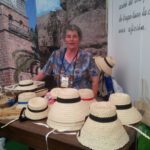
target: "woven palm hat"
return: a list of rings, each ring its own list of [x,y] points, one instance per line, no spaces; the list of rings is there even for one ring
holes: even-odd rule
[[[22,80],[21,82],[20,80],[18,86],[13,90],[22,91],[32,91],[38,88],[36,84],[33,84],[35,83],[31,80]]]
[[[63,88],[59,91],[56,102],[53,104],[50,110],[48,115],[47,124],[52,128],[56,129],[60,131],[72,131],[79,130],[83,124],[85,120],[85,118],[88,114],[89,111],[87,107],[83,101],[81,101],[78,91],[78,90],[71,88]]]
[[[81,100],[83,100],[87,106],[88,107],[90,108],[90,105],[97,100],[95,99],[94,94],[94,93],[92,89],[88,89],[86,88],[84,89],[79,89],[78,91],[81,98]]]
[[[51,106],[56,100],[59,92],[61,88],[54,88],[49,91],[51,92],[49,92],[45,95],[45,99],[49,100],[48,101],[49,106]]]
[[[150,127],[150,102],[147,102],[145,106],[145,111],[143,115],[142,122],[148,126]]]
[[[27,106],[29,100],[35,97],[36,97],[36,93],[34,92],[25,92],[18,95],[18,103],[17,108],[22,108]]]
[[[95,58],[94,56],[95,62],[100,71],[102,70],[102,71],[108,75],[112,75],[112,70],[115,64],[115,60],[110,56],[105,57],[97,56]]]
[[[62,88],[57,88],[59,87],[51,89],[50,94],[52,99],[57,99],[58,94],[61,89]]]
[[[124,146],[129,141],[129,137],[125,130],[120,121],[117,117],[116,109],[114,105],[113,105],[109,102],[95,102],[91,104],[90,110],[90,114],[87,119],[81,130],[77,136],[78,141],[83,145],[92,149],[97,150],[113,150],[118,149]]]
[[[109,98],[109,101],[116,106],[118,117],[121,121],[123,125],[128,125],[138,123],[140,120],[141,122],[142,117],[139,111],[133,106],[132,107],[131,99],[129,95],[124,93],[113,93],[115,94],[111,94]]]
[[[31,99],[30,99],[28,103],[27,107],[25,111],[25,115],[28,119],[35,120],[40,120],[46,118],[49,110],[48,108],[48,104],[47,100],[43,99],[45,98],[39,97],[35,97]]]

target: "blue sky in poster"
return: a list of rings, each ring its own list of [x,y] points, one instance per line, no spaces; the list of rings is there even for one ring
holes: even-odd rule
[[[37,11],[36,9],[37,15],[38,16],[40,16],[45,14],[50,11],[54,11],[60,9],[60,0],[36,0],[36,5]]]
[[[49,12],[50,11],[54,11],[60,9],[60,0],[26,0],[26,14],[29,19],[29,27],[34,29],[36,24],[36,17],[39,16],[43,15]]]
[[[34,29],[36,24],[36,1],[34,0],[26,0],[26,14],[29,19],[29,27]]]

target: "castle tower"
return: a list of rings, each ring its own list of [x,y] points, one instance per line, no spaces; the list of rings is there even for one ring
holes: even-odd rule
[[[12,57],[12,52],[16,50],[22,49],[31,50],[32,42],[31,42],[29,34],[28,19],[25,14],[25,0],[0,0],[0,85],[3,86],[9,85],[14,83],[14,74],[16,67],[14,61]]]

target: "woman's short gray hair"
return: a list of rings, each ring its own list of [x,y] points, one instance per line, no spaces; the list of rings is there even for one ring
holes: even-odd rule
[[[63,38],[65,38],[67,31],[76,31],[78,35],[80,40],[82,40],[82,32],[80,28],[76,25],[72,24],[70,24],[66,26],[63,33]]]

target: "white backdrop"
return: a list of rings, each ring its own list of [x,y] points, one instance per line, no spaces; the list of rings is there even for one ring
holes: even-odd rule
[[[108,0],[108,55],[111,55],[115,58],[117,63],[115,68],[114,75],[117,80],[121,85],[124,88],[125,92],[132,96],[133,100],[136,100],[137,98],[144,97],[150,98],[150,41],[150,0]]]

